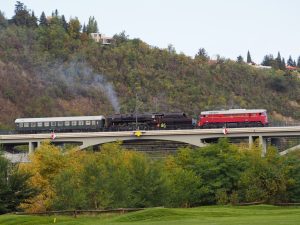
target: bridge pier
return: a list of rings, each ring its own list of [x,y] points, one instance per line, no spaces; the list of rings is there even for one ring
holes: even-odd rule
[[[260,146],[262,149],[262,156],[265,156],[267,152],[267,145],[266,138],[262,136],[259,136],[259,142]]]
[[[253,136],[249,136],[249,148],[251,148],[253,146],[254,140]]]
[[[31,141],[27,144],[29,145],[28,150],[29,150],[29,154],[33,153],[36,148],[40,147],[41,143],[40,141],[34,142]]]

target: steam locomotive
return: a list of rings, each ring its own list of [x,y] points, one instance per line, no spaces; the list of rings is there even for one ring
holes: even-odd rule
[[[15,120],[16,130],[17,133],[39,133],[55,131],[56,132],[78,132],[113,131],[147,130],[166,129],[189,129],[198,128],[203,129],[227,127],[255,127],[268,126],[268,120],[266,110],[262,109],[253,109],[249,110],[245,109],[230,109],[232,110],[210,111],[201,112],[198,121],[188,116],[184,112],[176,113],[153,113],[131,114],[117,114],[106,117],[102,115],[96,116],[85,116],[63,117],[28,118],[19,118]]]

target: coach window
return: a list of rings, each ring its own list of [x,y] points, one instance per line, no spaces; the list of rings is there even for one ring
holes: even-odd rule
[[[51,122],[51,126],[56,126],[56,122]]]
[[[78,124],[79,126],[83,126],[84,125],[84,121],[78,121]]]
[[[65,126],[70,126],[70,121],[65,121]]]
[[[96,125],[96,121],[92,120],[91,122],[94,127]]]
[[[24,122],[24,127],[29,127],[29,123],[27,121],[25,124]]]
[[[43,123],[42,122],[38,122],[37,125],[38,127],[42,127],[43,125]]]
[[[72,121],[71,124],[72,126],[76,126],[77,125],[77,121]]]
[[[30,126],[32,127],[36,127],[36,123],[35,122],[31,122]]]
[[[44,122],[44,126],[47,127],[49,127],[49,122]]]
[[[23,127],[23,123],[19,123],[19,127]]]
[[[85,124],[89,126],[91,125],[91,121],[85,121]]]
[[[57,121],[58,126],[63,126],[63,121],[59,121],[58,123]]]

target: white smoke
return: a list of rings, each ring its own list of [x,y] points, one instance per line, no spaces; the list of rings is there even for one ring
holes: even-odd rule
[[[79,89],[88,89],[92,87],[100,90],[106,95],[112,106],[116,114],[120,112],[120,106],[117,95],[112,84],[105,79],[105,75],[94,72],[85,62],[81,62],[75,61],[77,62],[66,63],[68,64],[57,63],[49,65],[47,68],[44,68],[39,71],[40,76],[43,80],[47,82],[51,82],[55,81],[55,83],[60,81],[66,85],[70,89],[75,93],[79,93]]]

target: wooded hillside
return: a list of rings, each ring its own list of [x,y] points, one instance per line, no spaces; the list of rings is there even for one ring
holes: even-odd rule
[[[64,18],[56,12],[50,19],[37,23],[28,12],[27,18],[24,22],[16,16],[9,20],[0,15],[0,128],[12,127],[14,119],[18,117],[38,117],[49,116],[111,114],[117,112],[125,113],[134,112],[137,104],[139,112],[158,111],[184,111],[196,118],[200,111],[227,108],[266,108],[275,119],[300,120],[300,83],[299,78],[291,73],[277,69],[257,69],[243,62],[237,62],[219,57],[217,60],[212,61],[202,55],[198,55],[192,58],[183,54],[177,54],[174,48],[161,49],[151,46],[139,39],[129,39],[125,32],[115,35],[111,45],[102,45],[93,41],[86,30],[76,18],[66,22]]]

